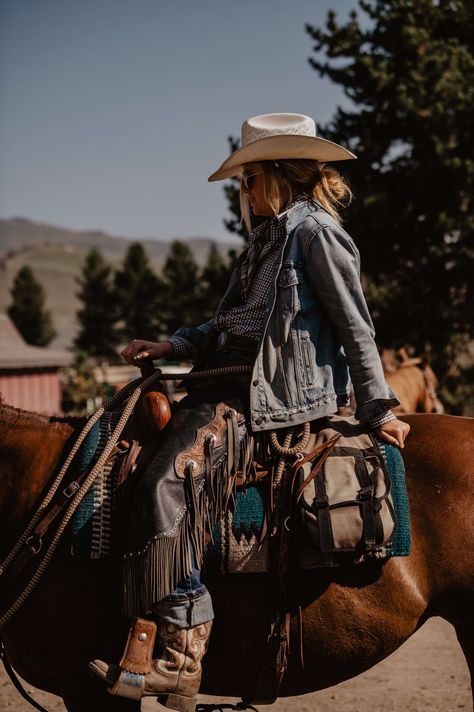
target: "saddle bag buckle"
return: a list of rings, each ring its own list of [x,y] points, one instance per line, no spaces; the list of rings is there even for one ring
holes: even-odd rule
[[[43,543],[42,538],[36,534],[32,534],[25,542],[25,548],[29,549],[29,554],[32,556],[37,555],[41,551]]]
[[[374,494],[374,490],[373,486],[365,486],[367,487],[362,487],[359,491],[357,495],[357,500],[362,502],[371,500],[372,499]]]
[[[325,494],[317,494],[314,498],[313,503],[316,509],[324,509],[329,508],[329,500],[327,495]]]
[[[68,499],[70,499],[79,489],[80,485],[77,481],[73,481],[63,490],[62,494]]]

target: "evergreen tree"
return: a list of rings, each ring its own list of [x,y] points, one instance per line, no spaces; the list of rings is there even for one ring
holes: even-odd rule
[[[179,241],[173,241],[170,252],[163,269],[163,276],[165,284],[166,300],[163,306],[163,314],[166,333],[170,335],[181,326],[191,326],[196,325],[204,321],[199,296],[198,283],[199,279],[198,268],[191,250],[187,244]]]
[[[240,180],[237,178],[232,178],[230,183],[225,183],[223,188],[225,196],[228,202],[228,206],[231,213],[231,217],[223,221],[226,228],[231,232],[243,238],[245,242],[248,242],[249,235],[246,227],[242,220],[240,205]],[[255,216],[251,214],[252,230],[258,226],[268,218],[261,216]],[[228,140],[231,153],[238,149],[240,144],[238,139],[228,136]]]
[[[37,281],[31,268],[25,265],[20,269],[15,278],[11,292],[13,301],[8,310],[8,314],[22,336],[28,344],[39,346],[47,346],[56,336],[50,312],[45,309],[45,294],[41,284]]]
[[[240,205],[240,181],[234,178],[229,182],[224,184],[224,193],[229,205],[229,209],[231,213],[230,219],[224,219],[224,225],[230,232],[239,235],[246,241],[248,240],[248,233],[245,224],[242,223]],[[228,137],[229,147],[231,153],[238,149],[240,144],[239,140],[232,137]]]
[[[234,254],[233,251],[229,256],[229,262],[225,261],[214,242],[210,248],[206,264],[202,272],[199,289],[199,301],[201,308],[201,321],[206,321],[212,317],[227,287],[233,266],[232,258]]]
[[[90,416],[100,405],[99,397],[101,397],[99,385],[95,377],[94,370],[94,362],[88,358],[88,354],[78,349],[74,355],[74,361],[71,367],[67,368],[64,373],[65,378],[62,407],[65,412],[73,416]]]
[[[78,279],[80,290],[77,294],[83,305],[76,315],[80,325],[80,330],[75,340],[75,346],[90,356],[97,357],[106,357],[117,356],[117,348],[119,341],[119,335],[116,325],[118,314],[111,267],[104,260],[102,253],[97,249],[92,249],[86,256],[81,275]]]
[[[130,245],[125,257],[121,271],[116,272],[115,283],[120,317],[123,325],[121,331],[122,337],[126,340],[137,338],[156,341],[159,337],[161,325],[160,321],[159,304],[162,297],[162,284],[160,279],[153,271],[150,266],[148,257],[142,245],[137,242]]]
[[[378,336],[385,345],[409,343],[419,351],[431,344],[435,366],[443,372],[453,368],[460,351],[472,336],[473,305],[471,280],[474,263],[474,154],[473,130],[474,96],[472,77],[474,73],[474,6],[470,0],[437,1],[433,0],[360,0],[359,7],[367,16],[362,23],[354,10],[342,25],[331,11],[325,29],[308,25],[306,29],[315,42],[316,56],[309,61],[318,72],[340,85],[354,106],[348,110],[338,109],[329,125],[320,130],[323,136],[348,146],[358,157],[357,161],[339,165],[349,174],[357,198],[346,217],[349,231],[354,235],[362,251],[363,267],[369,279],[368,293],[373,309]]]

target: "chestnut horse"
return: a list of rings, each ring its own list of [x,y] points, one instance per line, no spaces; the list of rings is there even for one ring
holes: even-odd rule
[[[291,653],[283,683],[282,696],[298,695],[328,687],[361,673],[389,655],[431,616],[441,616],[453,624],[470,669],[474,673],[474,419],[441,415],[407,415],[411,430],[404,453],[410,502],[413,548],[411,556],[354,566],[306,571],[299,574],[298,587],[303,616],[304,669],[296,652]],[[118,631],[116,602],[119,590],[113,560],[71,560],[65,541],[30,597],[1,632],[9,658],[19,674],[31,684],[62,697],[69,712],[139,711],[141,704],[106,694],[102,683],[89,673],[87,662],[94,658],[108,659],[122,648],[125,632]],[[214,599],[216,618],[209,651],[204,661],[203,692],[212,695],[252,697],[266,646],[272,586],[271,578],[265,574],[209,576],[207,582]],[[4,406],[0,408],[0,538],[2,559],[10,548],[46,486],[73,431],[73,426]]]
[[[405,349],[400,349],[396,352],[391,349],[382,349],[381,358],[386,381],[396,394],[401,405],[393,409],[397,415],[416,412],[435,413],[444,413],[444,408],[437,395],[438,381],[436,375],[430,365],[427,357],[409,357]]]

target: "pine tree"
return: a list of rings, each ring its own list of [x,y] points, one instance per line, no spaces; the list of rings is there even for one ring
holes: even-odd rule
[[[191,326],[196,325],[204,321],[199,298],[199,291],[198,287],[199,273],[192,251],[188,245],[179,241],[173,241],[170,252],[163,269],[163,276],[165,284],[166,301],[163,305],[163,313],[166,333],[170,335],[181,326]]]
[[[42,286],[36,279],[30,267],[25,265],[20,269],[15,278],[11,292],[13,301],[8,310],[9,315],[22,336],[28,344],[39,346],[47,346],[56,336],[50,312],[45,309],[45,294]]]
[[[246,227],[241,218],[240,201],[240,180],[233,178],[231,182],[225,183],[223,188],[225,196],[229,204],[229,209],[231,213],[230,219],[224,219],[224,224],[228,231],[240,236],[246,241],[248,240],[248,233]],[[231,153],[238,149],[240,144],[239,140],[232,137],[228,137],[229,148]]]
[[[229,260],[226,262],[219,251],[216,245],[213,243],[210,248],[206,264],[202,272],[199,287],[199,295],[198,300],[201,307],[201,322],[210,319],[213,315],[227,287],[233,266],[233,251],[229,256]]]
[[[115,294],[111,267],[105,261],[101,252],[97,249],[92,249],[86,256],[81,275],[78,279],[80,290],[77,295],[83,305],[77,314],[80,330],[75,340],[75,346],[89,355],[95,357],[106,357],[117,356],[117,347],[120,339],[116,324],[118,318],[117,303]]]
[[[248,242],[249,234],[245,225],[242,220],[240,205],[240,180],[237,178],[232,178],[229,182],[224,184],[223,190],[228,203],[228,207],[232,216],[228,219],[224,219],[224,224],[228,231],[237,235],[243,238],[245,242]],[[240,141],[233,137],[228,137],[228,141],[231,153],[238,149],[240,145]],[[251,215],[252,230],[267,219],[266,217],[258,216]]]
[[[126,340],[137,338],[156,341],[159,337],[161,328],[159,306],[162,295],[162,284],[160,279],[153,271],[150,266],[148,257],[142,245],[137,242],[129,246],[123,264],[122,269],[116,273],[115,284],[121,321],[123,325],[121,331],[122,337]]]
[[[74,362],[69,368],[65,369],[64,375],[63,408],[66,413],[75,416],[88,416],[92,414],[100,404],[97,402],[100,395],[100,388],[94,373],[94,363],[85,352],[79,350],[74,353]]]
[[[358,5],[367,16],[362,23],[353,11],[346,23],[339,23],[334,12],[329,13],[325,29],[307,25],[317,55],[309,60],[318,73],[335,81],[353,103],[351,110],[338,109],[329,125],[320,129],[323,136],[348,146],[358,157],[357,161],[339,165],[349,174],[357,199],[345,216],[349,228],[362,251],[363,267],[369,279],[368,295],[372,305],[379,339],[386,345],[408,343],[421,350],[430,344],[437,367],[443,372],[455,365],[459,352],[472,336],[473,299],[471,282],[474,263],[474,150],[473,131],[474,95],[472,79],[474,72],[474,6],[470,0],[441,1],[429,0],[361,0]]]

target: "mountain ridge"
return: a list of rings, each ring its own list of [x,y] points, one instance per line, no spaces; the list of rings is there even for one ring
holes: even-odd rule
[[[148,254],[152,268],[156,271],[160,271],[170,250],[172,241],[145,239],[135,239],[113,236],[101,230],[80,231],[34,221],[27,218],[0,218],[0,311],[6,311],[11,301],[10,291],[17,272],[25,264],[30,266],[46,293],[46,306],[51,312],[57,336],[50,346],[57,349],[71,348],[78,329],[76,313],[80,305],[77,295],[78,287],[77,281],[87,252],[94,247],[100,249],[105,259],[114,269],[118,268],[128,247],[135,242],[140,242]],[[200,237],[179,240],[191,247],[197,264],[201,267],[205,264],[211,244],[215,244],[223,256],[227,256],[229,249],[241,250],[241,240],[237,237],[234,245]]]

